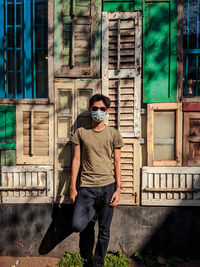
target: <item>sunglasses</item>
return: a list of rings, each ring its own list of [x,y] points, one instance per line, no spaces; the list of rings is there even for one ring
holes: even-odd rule
[[[93,111],[97,111],[99,109],[104,112],[108,109],[104,107],[100,107],[94,106],[90,109]]]

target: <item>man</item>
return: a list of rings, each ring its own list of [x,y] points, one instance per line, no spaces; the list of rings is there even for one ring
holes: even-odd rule
[[[118,205],[120,198],[120,193],[122,188],[121,183],[121,161],[120,157],[121,153],[121,148],[123,145],[123,141],[118,130],[109,127],[104,124],[104,120],[109,111],[110,103],[110,99],[103,95],[97,94],[92,96],[89,102],[89,112],[91,113],[92,121],[92,129],[87,129],[81,128],[77,129],[72,139],[74,146],[74,155],[72,165],[70,192],[70,198],[73,203],[75,203],[74,213],[72,222],[73,228],[75,232],[80,232],[84,230],[97,213],[99,226],[99,232],[98,239],[92,266],[98,267],[104,265],[104,259],[109,242],[110,232],[110,227],[113,214],[113,207]],[[81,167],[80,188],[78,194],[76,188],[76,183],[80,165]],[[113,175],[112,154],[114,157],[114,173]]]

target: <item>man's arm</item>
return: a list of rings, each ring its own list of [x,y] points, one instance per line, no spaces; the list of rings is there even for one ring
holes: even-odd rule
[[[72,162],[71,178],[70,191],[70,198],[73,204],[75,201],[77,196],[76,183],[79,170],[80,166],[80,146],[78,145],[74,145],[74,154]]]
[[[121,150],[120,148],[118,149],[114,149],[114,168],[115,174],[116,186],[116,190],[113,195],[110,201],[110,206],[117,206],[119,203],[121,190],[120,186],[121,188]]]

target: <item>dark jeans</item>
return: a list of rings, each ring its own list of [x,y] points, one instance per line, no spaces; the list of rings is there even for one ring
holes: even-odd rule
[[[108,245],[110,236],[110,228],[111,222],[113,215],[113,207],[110,207],[109,204],[111,198],[115,190],[115,183],[109,185],[101,187],[81,187],[79,191],[75,205],[73,218],[72,223],[74,232],[80,232],[84,230],[87,226],[89,222],[93,219],[97,212],[98,216],[99,234],[93,262],[93,266],[98,267],[103,266],[104,262],[104,259]]]

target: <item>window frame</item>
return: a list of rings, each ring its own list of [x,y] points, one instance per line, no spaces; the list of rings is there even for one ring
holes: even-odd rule
[[[153,103],[151,104],[147,104],[147,160],[148,166],[181,166],[182,164],[182,103]],[[176,123],[175,133],[175,159],[173,160],[154,160],[154,111],[156,110],[163,112],[161,111],[175,111],[176,113],[175,119]]]
[[[50,91],[50,85],[52,88],[52,84],[49,81],[49,77],[52,72],[51,68],[52,64],[50,59],[50,63],[49,60],[48,60],[47,84],[47,92],[45,92],[45,96],[36,98],[36,95],[34,97],[32,86],[32,84],[28,91],[25,87],[26,86],[23,86],[21,95],[17,94],[10,98],[6,96],[4,91],[1,92],[0,104],[16,104],[20,103],[24,104],[31,103],[38,103],[45,104],[51,102],[53,98],[53,94],[52,89]],[[1,46],[0,50],[0,54],[4,55],[4,43],[3,39],[4,33],[4,25],[5,27],[4,18],[4,0],[0,0],[0,14],[3,19],[2,18],[3,22],[2,25],[0,32],[0,42]],[[52,24],[51,20],[48,20],[47,30],[48,38],[47,45],[48,55],[48,59],[49,59],[49,54],[50,52],[48,48],[49,46],[49,42],[50,36],[52,39],[53,34],[50,30],[49,32],[50,27],[51,29],[54,27],[48,24]],[[3,68],[1,68],[0,73],[0,88],[4,88],[5,87],[4,80],[4,72]],[[47,4],[48,12],[50,16],[52,16],[53,2],[53,0],[49,0]],[[23,50],[23,56],[29,59],[31,55],[31,50],[28,52],[25,44]],[[22,23],[27,20],[30,16],[29,15],[31,14],[31,10],[26,15],[24,11],[24,16],[22,16]],[[29,8],[30,7],[30,3],[26,1],[23,5],[24,5],[24,9],[26,9],[28,4]],[[4,64],[4,60],[3,56],[0,56],[0,65]],[[24,70],[21,75],[27,75],[29,71],[28,70]],[[31,76],[31,80],[30,82],[30,78],[26,83],[28,84],[32,81],[32,74]],[[24,32],[23,34],[25,39],[26,37],[26,33]],[[29,46],[31,42],[31,40],[30,39]],[[32,65],[32,60],[30,64]],[[36,90],[35,89],[35,94],[36,94]],[[28,31],[26,31],[27,33],[28,35]],[[31,23],[30,26],[31,28]],[[49,68],[50,65],[50,70]]]
[[[178,99],[182,102],[190,103],[191,102],[200,102],[200,96],[194,96],[188,97],[184,96],[184,89],[183,84],[184,76],[183,72],[184,66],[183,54],[184,56],[183,41],[183,26],[184,6],[184,0],[178,0],[177,6],[178,12],[177,21],[178,19],[177,28],[177,93]]]

